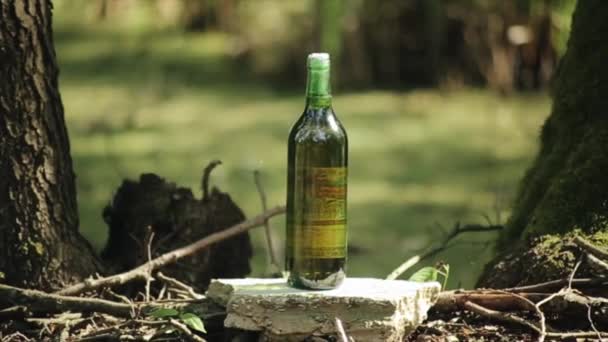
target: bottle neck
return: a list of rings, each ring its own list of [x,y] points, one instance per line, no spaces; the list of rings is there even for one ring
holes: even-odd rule
[[[315,109],[322,108],[327,108],[331,107],[331,103],[330,76],[330,71],[329,66],[322,68],[313,68],[309,67],[308,71],[306,93],[306,107]]]

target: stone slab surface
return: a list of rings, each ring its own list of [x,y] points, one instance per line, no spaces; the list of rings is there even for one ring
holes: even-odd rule
[[[357,341],[401,341],[403,337],[423,321],[429,308],[434,302],[441,288],[438,282],[421,283],[398,280],[388,280],[368,278],[349,278],[337,289],[322,291],[302,290],[288,287],[284,279],[264,279],[246,278],[244,279],[218,279],[211,282],[207,294],[209,298],[226,307],[227,313],[225,326],[244,330],[263,331],[267,340],[286,341],[297,341],[304,336],[336,334],[335,318],[340,318],[347,333]]]

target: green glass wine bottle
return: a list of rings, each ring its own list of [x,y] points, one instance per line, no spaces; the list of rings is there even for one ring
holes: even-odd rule
[[[306,95],[306,104],[304,112],[294,125],[288,137],[288,169],[286,231],[286,269],[288,276],[288,282],[292,287],[311,289],[331,289],[340,285],[345,277],[347,246],[347,168],[348,157],[347,135],[331,106],[330,79],[330,61],[328,53],[313,53],[308,56],[307,64],[308,72]]]

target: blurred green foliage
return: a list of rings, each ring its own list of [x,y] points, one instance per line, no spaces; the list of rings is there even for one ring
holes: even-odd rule
[[[285,195],[286,140],[289,129],[303,109],[304,82],[297,74],[284,73],[290,87],[278,87],[275,78],[263,78],[259,68],[289,70],[301,68],[288,60],[305,61],[305,51],[315,46],[293,38],[314,29],[312,11],[315,1],[235,1],[242,16],[219,25],[217,15],[207,21],[202,32],[183,29],[180,11],[161,20],[154,2],[125,1],[114,15],[100,21],[95,2],[57,0],[54,14],[55,44],[61,71],[60,83],[77,177],[81,229],[98,250],[105,244],[106,228],[100,213],[123,178],[136,178],[141,172],[152,172],[198,190],[203,166],[212,159],[220,159],[225,163],[212,174],[211,183],[230,193],[250,217],[261,211],[252,170],[261,169],[270,205],[283,203]],[[536,152],[538,129],[550,110],[550,100],[545,93],[525,93],[506,97],[482,88],[450,88],[406,90],[400,87],[392,90],[336,91],[334,106],[350,136],[349,203],[350,254],[349,271],[350,275],[382,277],[426,245],[442,238],[442,229],[448,230],[456,222],[484,222],[484,215],[505,220],[518,182]],[[449,286],[470,286],[491,253],[492,233],[459,237],[452,248],[428,263],[447,259],[452,266]],[[255,243],[254,276],[265,271],[262,229],[251,232]],[[283,218],[272,221],[278,251],[282,251]],[[256,47],[241,54],[242,39]],[[345,6],[343,15],[348,22],[353,10]],[[135,3],[137,10],[124,10],[128,3]],[[288,49],[289,43],[302,49]],[[364,0],[352,2],[366,6]]]

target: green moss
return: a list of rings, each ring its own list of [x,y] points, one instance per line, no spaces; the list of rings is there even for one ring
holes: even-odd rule
[[[502,255],[493,263],[487,267],[478,285],[484,287],[502,288],[543,282],[558,279],[563,279],[569,276],[578,260],[581,260],[582,254],[580,250],[573,242],[575,236],[581,236],[599,247],[608,248],[608,231],[604,230],[589,234],[577,228],[565,234],[550,234],[537,237],[515,250]],[[592,276],[592,271],[587,264],[583,263],[577,272],[576,277]]]

